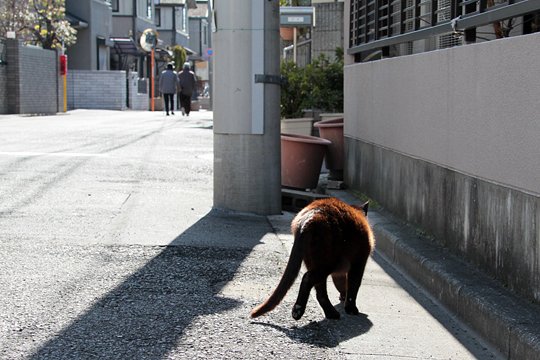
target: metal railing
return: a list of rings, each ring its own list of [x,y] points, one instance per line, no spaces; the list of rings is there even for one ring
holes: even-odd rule
[[[477,28],[504,20],[519,17],[530,16],[540,11],[540,0],[363,0],[350,0],[350,25],[348,54],[354,55],[362,58],[374,52],[389,53],[390,47],[435,37],[439,37],[437,48],[450,46],[465,42],[469,43],[488,39],[477,32]],[[538,31],[538,29],[531,29],[524,24],[522,28],[522,33]],[[493,38],[497,37],[508,36],[508,33],[495,34],[495,29]],[[537,14],[533,19],[538,26],[540,22]],[[498,30],[509,32],[512,28],[503,28]],[[455,41],[451,39],[460,39]]]

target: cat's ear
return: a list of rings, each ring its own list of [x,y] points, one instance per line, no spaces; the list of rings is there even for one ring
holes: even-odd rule
[[[357,205],[353,205],[353,207],[359,210],[362,210],[366,216],[367,216],[369,204],[369,201],[366,201],[365,203],[359,206]]]
[[[361,209],[362,209],[365,215],[367,215],[369,206],[369,201],[366,201],[362,206],[361,204]]]

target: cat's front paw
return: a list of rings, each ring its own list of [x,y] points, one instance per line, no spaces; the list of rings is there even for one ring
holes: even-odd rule
[[[296,320],[298,320],[303,316],[305,309],[303,306],[296,304],[295,304],[292,311],[292,317]]]

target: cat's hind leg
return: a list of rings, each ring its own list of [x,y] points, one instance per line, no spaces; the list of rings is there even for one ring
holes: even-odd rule
[[[368,255],[360,259],[351,265],[347,277],[347,292],[344,306],[346,314],[354,315],[358,315],[359,311],[356,305],[356,300],[357,296],[363,277],[366,264],[369,257],[369,253]]]
[[[310,270],[305,273],[302,279],[297,299],[292,311],[292,316],[295,320],[299,320],[304,314],[307,303],[311,289],[312,289],[315,285],[327,280],[326,279],[329,273],[330,272],[319,271],[321,270],[313,271]]]
[[[339,319],[340,315],[338,311],[334,308],[328,297],[326,280],[322,282],[315,285],[316,295],[318,301],[324,312],[327,319]]]

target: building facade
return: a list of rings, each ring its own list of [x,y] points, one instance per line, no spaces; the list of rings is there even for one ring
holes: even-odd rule
[[[344,98],[346,157],[345,180],[354,188],[364,192],[398,216],[426,230],[443,246],[500,281],[514,292],[540,303],[540,226],[540,165],[538,149],[540,103],[535,99],[540,87],[536,75],[540,33],[529,33],[540,11],[540,3],[528,1],[516,2],[508,1],[486,9],[484,1],[468,2],[452,1],[454,9],[464,10],[453,19],[438,20],[436,7],[427,17],[421,6],[412,9],[417,15],[409,19],[406,11],[393,8],[408,5],[404,2],[392,1],[389,14],[404,14],[395,19],[397,25],[376,13],[387,14],[388,7],[366,12],[365,1],[346,1],[346,41],[348,45],[344,75]],[[434,39],[437,43],[446,34],[460,39],[464,45],[407,55],[410,50],[424,50],[424,44]],[[498,38],[494,33],[501,22],[508,24],[510,18],[523,25],[510,37]],[[429,27],[420,22],[419,17],[433,21]],[[482,34],[485,29],[489,29],[492,41]],[[413,21],[411,31],[405,26]]]
[[[66,50],[69,60],[69,68],[79,70],[110,70],[110,48],[114,45],[110,39],[112,32],[112,14],[109,1],[97,0],[66,0],[66,16],[72,25],[77,31],[77,42]]]
[[[190,39],[188,21],[188,5],[185,0],[155,0],[155,21],[156,27],[159,33],[159,37],[162,42],[162,46],[167,47],[172,47],[176,45],[179,45],[183,47],[189,47],[189,37]]]
[[[201,97],[210,97],[210,87],[212,67],[211,31],[210,24],[210,8],[207,0],[197,1],[197,8],[189,10],[189,29],[190,37],[189,48],[193,50],[193,54],[188,57],[189,61],[193,64],[193,68],[197,76],[198,82],[198,95]],[[205,101],[202,102],[206,108],[211,105]]]

